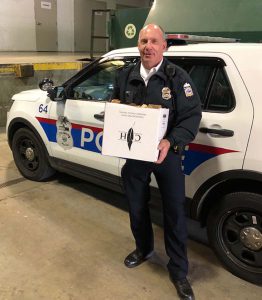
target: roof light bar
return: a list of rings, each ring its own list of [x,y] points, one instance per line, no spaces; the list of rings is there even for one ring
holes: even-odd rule
[[[188,43],[202,43],[200,42],[206,43],[204,42],[213,43],[211,42],[218,43],[227,43],[238,42],[239,40],[240,39],[232,38],[217,37],[209,36],[205,36],[191,35],[179,33],[167,33],[166,36],[167,40],[182,40]]]

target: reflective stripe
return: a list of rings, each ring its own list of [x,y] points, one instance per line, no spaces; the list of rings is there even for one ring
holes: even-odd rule
[[[195,169],[203,163],[210,159],[215,157],[221,155],[228,153],[239,152],[239,151],[205,145],[190,143],[185,149],[184,153],[182,157],[182,167],[185,175],[190,175],[193,171]],[[92,152],[101,153],[103,133],[103,129],[101,128],[73,123],[71,124],[72,128],[71,133],[73,140],[73,147],[80,148]],[[36,118],[40,123],[46,134],[49,141],[57,143],[57,128],[56,124],[57,120],[45,118],[37,117]]]

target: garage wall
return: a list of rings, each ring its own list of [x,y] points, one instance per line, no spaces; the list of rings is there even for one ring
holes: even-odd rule
[[[57,0],[57,21],[58,43],[58,51],[85,51],[90,49],[90,36],[87,37],[86,29],[89,30],[91,20],[89,16],[92,8],[110,8],[122,6],[139,7],[147,6],[150,2],[147,0],[109,0],[105,1],[85,0]],[[34,0],[0,0],[0,9],[1,13],[0,22],[0,51],[36,51],[35,13],[34,8]],[[104,51],[105,47],[105,41],[98,41],[97,46],[98,50]],[[84,20],[84,28],[78,27],[83,25],[82,20]],[[80,14],[81,18],[79,19],[77,14]],[[100,29],[100,31],[105,31],[105,29]]]
[[[35,19],[34,6],[34,0],[1,0],[0,34],[0,51],[35,51],[36,49]]]
[[[74,50],[74,1],[70,0],[57,0],[57,21],[58,43],[58,51],[64,51],[73,52]]]
[[[89,51],[90,49],[91,23],[92,15],[92,9],[106,9],[106,5],[105,2],[101,2],[93,0],[75,0],[75,9],[74,13],[75,25],[74,31],[75,43],[75,51]],[[101,12],[96,18],[95,30],[95,34],[101,36],[106,36],[106,14]],[[106,47],[106,39],[100,39],[96,41],[96,52],[104,52]]]
[[[121,5],[125,7],[145,7],[149,6],[150,1],[148,0],[98,0],[96,1],[106,2],[108,8],[114,8],[111,6],[116,5]]]

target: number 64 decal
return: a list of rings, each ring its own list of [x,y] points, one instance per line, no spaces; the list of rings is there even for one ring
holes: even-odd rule
[[[42,113],[44,112],[45,113],[49,112],[48,111],[48,105],[44,106],[44,104],[41,104],[39,107],[39,112]]]

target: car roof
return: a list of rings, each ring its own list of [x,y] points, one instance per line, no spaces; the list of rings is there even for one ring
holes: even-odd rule
[[[170,46],[165,53],[168,57],[172,53],[176,54],[188,52],[192,52],[211,53],[223,53],[228,55],[234,57],[245,55],[251,51],[255,57],[257,52],[257,57],[261,58],[262,54],[262,44],[258,43],[199,43],[197,44],[193,44],[174,46]],[[130,48],[123,48],[111,51],[104,55],[105,57],[119,55],[123,56],[124,55],[130,56],[135,54],[135,56],[139,54],[137,47],[132,47]]]

